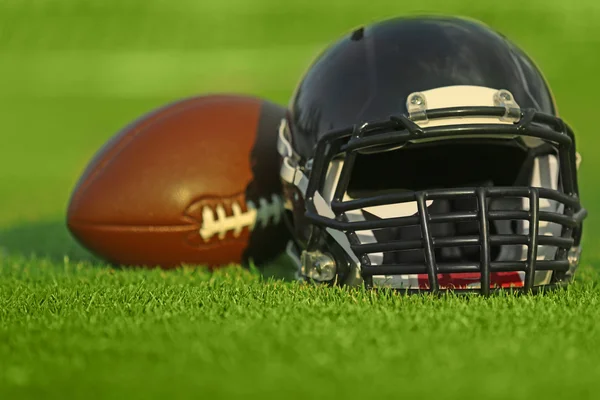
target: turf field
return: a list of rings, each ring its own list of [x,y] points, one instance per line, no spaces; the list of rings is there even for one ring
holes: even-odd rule
[[[498,2],[463,0],[434,0],[426,2],[335,0],[228,0],[217,2],[205,0],[0,0],[0,398],[346,398],[485,398],[514,399],[598,397],[600,386],[600,240],[599,138],[597,118],[600,105],[600,1],[508,0]],[[539,63],[553,87],[561,114],[575,127],[583,160],[581,174],[582,197],[590,213],[586,223],[584,257],[578,278],[568,291],[537,297],[452,298],[404,297],[263,281],[256,275],[235,268],[212,275],[194,269],[175,272],[112,270],[75,244],[64,227],[64,213],[70,191],[89,158],[113,133],[138,115],[171,100],[196,93],[221,91],[257,94],[284,104],[311,58],[332,39],[361,23],[393,15],[422,12],[460,14],[480,19],[500,30],[525,48]]]

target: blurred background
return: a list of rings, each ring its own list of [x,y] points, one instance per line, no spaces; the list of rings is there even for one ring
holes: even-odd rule
[[[586,230],[598,223],[600,191],[596,190],[596,179],[600,167],[598,125],[600,85],[600,2],[596,0],[565,1],[549,0],[506,0],[499,2],[472,0],[390,1],[326,0],[320,1],[290,0],[0,0],[0,247],[13,251],[62,257],[64,253],[86,257],[69,237],[64,226],[64,214],[71,190],[90,157],[111,136],[130,121],[151,109],[182,97],[212,92],[254,93],[285,105],[302,73],[312,59],[330,42],[358,25],[393,16],[411,14],[454,14],[479,19],[505,34],[528,52],[541,67],[554,91],[561,115],[574,127],[583,159],[581,174],[582,198],[590,213]],[[584,240],[593,246],[596,240],[588,235]]]

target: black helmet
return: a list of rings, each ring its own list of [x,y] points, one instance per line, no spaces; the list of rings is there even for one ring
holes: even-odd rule
[[[569,282],[579,261],[582,220],[586,214],[579,201],[577,179],[578,158],[573,131],[557,116],[553,98],[545,79],[529,57],[506,38],[478,22],[459,18],[412,17],[392,19],[357,29],[330,46],[309,68],[296,90],[280,130],[279,151],[282,156],[281,174],[300,258],[302,275],[311,280],[421,291],[477,290],[487,294],[496,288],[515,287],[527,291]]]

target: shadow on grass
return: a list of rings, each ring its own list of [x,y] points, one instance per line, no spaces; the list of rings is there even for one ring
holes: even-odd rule
[[[72,237],[63,221],[44,221],[23,224],[0,229],[0,253],[26,257],[44,258],[54,262],[62,263],[66,256],[72,263],[85,262],[105,266],[110,264],[93,255],[84,248]],[[271,279],[289,281],[294,280],[294,267],[284,254],[269,261],[265,261],[259,265],[249,267],[266,279]],[[120,269],[125,266],[112,265],[113,268]]]
[[[1,229],[0,232],[0,250],[2,250],[10,255],[21,255],[27,257],[40,257],[62,262],[65,257],[68,257],[71,261],[76,262],[84,261],[91,262],[102,262],[98,258],[93,255],[80,246],[70,234],[66,226],[63,221],[41,221],[43,222],[28,223]]]

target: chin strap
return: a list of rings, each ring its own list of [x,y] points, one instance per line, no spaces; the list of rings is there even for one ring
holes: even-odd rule
[[[288,137],[289,132],[286,120],[282,119],[279,129],[277,148],[278,152],[283,160],[280,171],[280,176],[282,180],[297,187],[304,198],[306,194],[309,179],[297,162],[300,158],[294,151]],[[322,253],[319,250],[311,251],[302,250],[299,258],[292,256],[292,247],[288,247],[287,252],[289,257],[300,267],[300,274],[316,281],[328,281],[334,278],[335,274],[335,263],[330,256]],[[351,246],[345,233],[341,231],[328,228],[324,228],[327,232],[338,244],[346,253],[354,266],[355,274],[353,281],[360,281],[360,262],[351,250]],[[314,195],[313,201],[316,209],[319,214],[330,218],[335,218],[335,215],[330,206],[318,190]]]
[[[286,246],[285,253],[290,261],[293,263],[296,269],[295,270],[294,279],[299,281],[303,281],[304,279],[301,273],[302,269],[302,265],[300,257],[301,257],[301,253],[294,241],[290,240]]]
[[[299,156],[295,153],[287,136],[287,123],[285,119],[282,119],[279,129],[277,148],[278,152],[283,160],[280,171],[280,176],[282,180],[295,186],[299,189],[303,197],[305,196],[308,185],[308,178],[304,173],[298,164]]]

